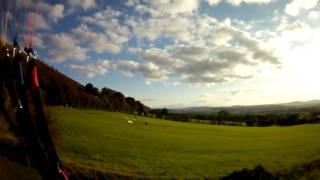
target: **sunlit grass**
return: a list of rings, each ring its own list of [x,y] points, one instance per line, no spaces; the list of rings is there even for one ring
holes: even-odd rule
[[[157,178],[162,177],[190,178],[209,177],[220,177],[243,168],[251,168],[260,163],[269,170],[273,172],[311,161],[320,158],[320,124],[314,124],[285,127],[239,127],[206,125],[160,120],[125,114],[91,110],[82,110],[60,107],[62,108],[50,108],[51,116],[55,121],[54,126],[58,133],[57,146],[61,159],[66,163],[73,163],[80,167],[85,167],[105,172],[137,177]],[[133,124],[128,123],[128,117],[133,120]]]

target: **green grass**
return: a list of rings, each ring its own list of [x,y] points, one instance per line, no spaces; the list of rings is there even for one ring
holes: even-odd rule
[[[95,169],[107,173],[111,173],[142,178],[196,178],[211,177],[215,178],[227,175],[234,171],[244,168],[253,168],[256,164],[261,164],[272,172],[298,165],[320,158],[320,124],[313,124],[285,127],[240,127],[207,125],[188,123],[182,123],[135,116],[133,125],[128,123],[127,114],[90,110],[82,110],[58,107],[50,109],[50,114],[55,121],[53,125],[59,135],[56,142],[59,155],[63,162],[85,168]],[[145,122],[149,122],[146,127]]]

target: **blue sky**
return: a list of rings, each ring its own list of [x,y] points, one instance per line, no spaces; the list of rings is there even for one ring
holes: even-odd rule
[[[108,87],[122,92],[126,95],[133,97],[152,107],[220,106],[274,103],[302,100],[320,99],[320,83],[316,82],[320,74],[318,48],[320,44],[319,24],[320,16],[320,10],[318,0],[149,0],[76,0],[58,1],[40,1],[40,9],[37,18],[38,26],[35,47],[39,55],[43,60],[67,75],[83,84],[90,82],[99,87]],[[32,4],[36,0],[26,0],[23,5],[28,7],[28,3]]]

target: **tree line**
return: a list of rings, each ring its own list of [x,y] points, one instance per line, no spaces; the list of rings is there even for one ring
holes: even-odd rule
[[[44,101],[48,105],[59,105],[71,107],[84,108],[88,108],[123,112],[127,112],[142,115],[149,115],[150,108],[146,106],[132,97],[126,97],[120,92],[113,90],[109,88],[105,87],[100,90],[96,87],[93,84],[89,83],[84,86],[73,80],[51,67],[50,67],[43,63],[39,62],[39,79]]]
[[[276,125],[281,126],[285,126],[301,124],[310,123],[316,123],[320,122],[320,112],[313,112],[293,113],[269,114],[247,114],[243,115],[237,114],[233,114],[226,111],[219,111],[218,113],[206,114],[197,114],[175,113],[170,113],[168,109],[164,108],[165,109],[156,109],[152,111],[155,118],[164,119],[183,122],[190,122],[206,124],[228,125],[239,126],[271,126]]]

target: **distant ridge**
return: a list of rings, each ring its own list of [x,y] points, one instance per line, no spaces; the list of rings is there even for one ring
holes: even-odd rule
[[[197,114],[207,114],[216,113],[220,111],[226,111],[230,113],[239,114],[256,114],[277,113],[288,113],[292,112],[292,113],[308,111],[313,111],[320,110],[320,100],[311,100],[309,101],[296,101],[292,102],[275,104],[255,105],[238,105],[226,107],[210,107],[206,106],[200,107],[191,107],[183,108],[169,109],[169,112],[176,113]]]

